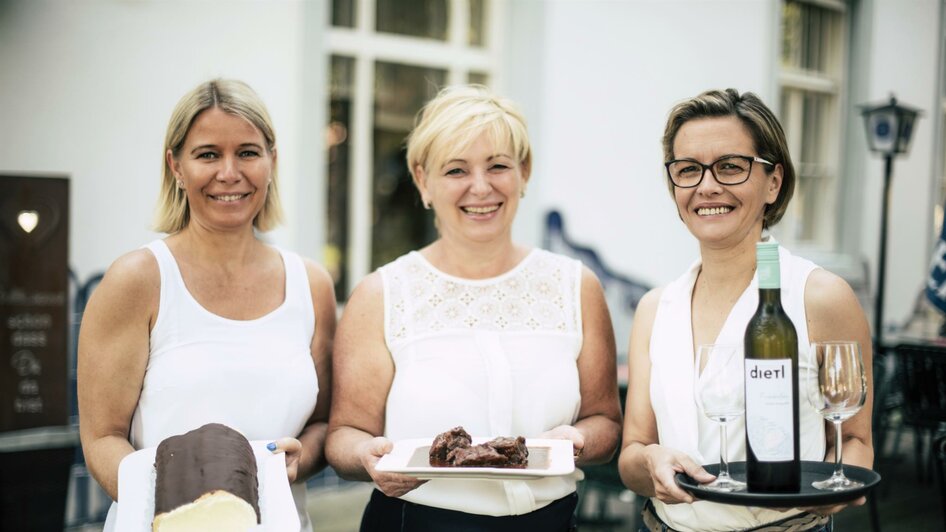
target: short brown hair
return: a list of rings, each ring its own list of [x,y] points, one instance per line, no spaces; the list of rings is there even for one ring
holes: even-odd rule
[[[662,141],[665,162],[674,159],[673,145],[680,128],[690,120],[705,118],[735,116],[742,122],[749,132],[758,156],[775,164],[780,164],[783,169],[782,184],[776,200],[770,205],[766,205],[763,220],[764,229],[774,226],[783,216],[794,193],[796,176],[783,129],[773,112],[752,92],[740,93],[734,89],[730,88],[723,91],[711,90],[677,104],[669,114]],[[668,186],[672,195],[674,187],[668,176]]]
[[[189,222],[190,215],[186,193],[177,186],[175,177],[167,161],[166,153],[170,150],[174,158],[178,157],[193,123],[202,112],[212,108],[218,108],[225,112],[245,119],[258,129],[264,138],[266,151],[273,153],[276,141],[271,119],[261,99],[246,83],[236,80],[216,79],[201,84],[183,96],[174,109],[168,125],[162,154],[163,174],[155,224],[156,232],[174,233],[186,227]],[[252,223],[259,231],[269,231],[281,221],[282,209],[278,194],[278,184],[276,168],[274,167],[264,204]]]

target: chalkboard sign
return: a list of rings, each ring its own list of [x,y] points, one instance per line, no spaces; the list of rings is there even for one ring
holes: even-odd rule
[[[68,328],[67,322],[69,298],[68,281],[69,181],[62,177],[33,177],[0,175],[0,432],[67,424]]]

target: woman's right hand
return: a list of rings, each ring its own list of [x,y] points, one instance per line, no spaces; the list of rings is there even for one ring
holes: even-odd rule
[[[678,473],[685,473],[701,484],[713,481],[716,477],[709,473],[686,454],[657,444],[651,444],[646,446],[644,451],[646,467],[653,483],[656,499],[668,504],[691,503],[697,500],[677,484],[674,477]]]
[[[379,490],[389,497],[399,497],[415,489],[426,482],[404,474],[381,472],[376,470],[376,466],[381,457],[393,451],[393,443],[385,437],[376,437],[364,442],[361,447],[359,454],[362,465],[377,486]]]

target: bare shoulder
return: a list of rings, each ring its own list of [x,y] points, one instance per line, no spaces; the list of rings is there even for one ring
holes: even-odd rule
[[[375,271],[367,276],[359,282],[352,292],[346,305],[346,314],[361,313],[371,311],[382,312],[384,300],[384,286],[382,277],[379,271]]]
[[[851,336],[869,336],[866,317],[854,292],[846,281],[836,274],[820,268],[810,273],[805,289],[805,309],[810,339],[832,338],[838,335]]]
[[[821,268],[816,268],[808,277],[805,289],[805,304],[807,312],[820,314],[834,312],[852,305],[860,309],[856,296],[848,283],[838,275]]]
[[[635,324],[639,321],[645,323],[652,324],[658,306],[665,287],[661,286],[650,290],[642,297],[635,311]]]
[[[315,293],[324,293],[330,291],[334,296],[334,281],[326,268],[317,262],[309,258],[304,257],[302,258],[311,289]]]
[[[583,296],[587,294],[589,295],[596,294],[603,294],[603,288],[596,274],[586,265],[582,264],[581,271],[581,288]]]
[[[158,311],[161,287],[160,272],[157,261],[153,254],[148,249],[138,249],[121,256],[110,265],[102,280],[92,293],[83,316],[83,323],[93,323],[97,320],[114,327],[121,323],[132,324],[142,319],[146,323],[152,323]]]
[[[96,291],[103,291],[129,297],[140,298],[144,296],[158,296],[160,289],[160,272],[157,261],[152,252],[146,249],[137,249],[121,256],[110,265]]]

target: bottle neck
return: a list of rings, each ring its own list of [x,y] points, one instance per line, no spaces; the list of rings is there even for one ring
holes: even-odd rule
[[[759,306],[781,307],[780,288],[759,288]]]

